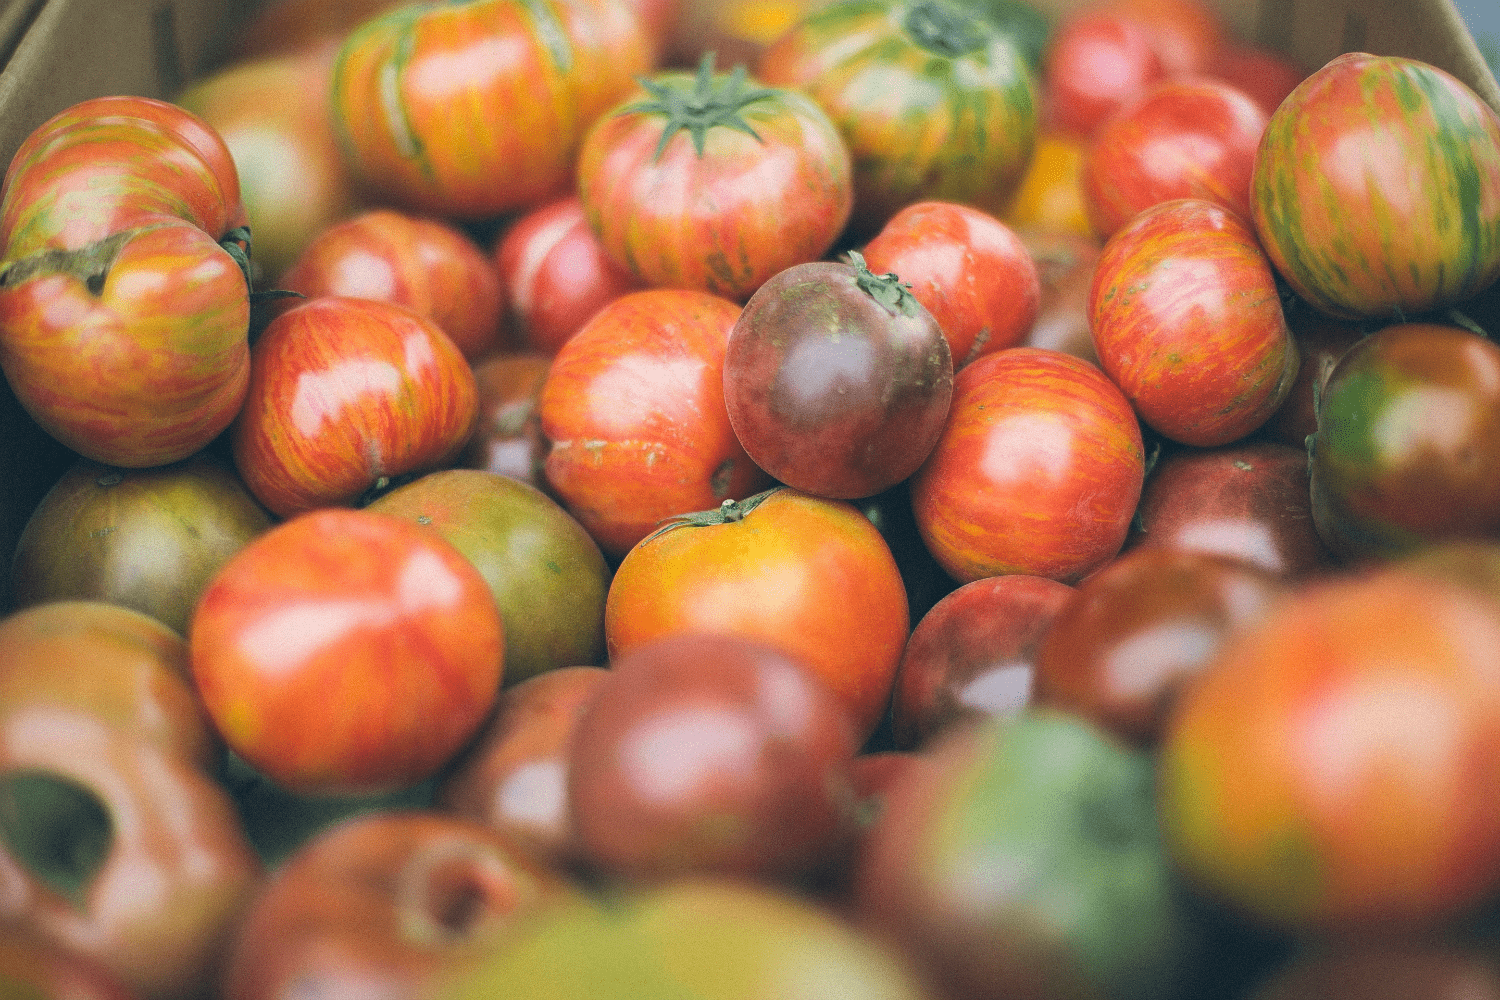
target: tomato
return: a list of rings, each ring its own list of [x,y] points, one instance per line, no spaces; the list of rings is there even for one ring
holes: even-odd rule
[[[1166,80],[1149,87],[1137,100],[1098,129],[1085,155],[1080,181],[1086,211],[1096,234],[1107,239],[1145,209],[1172,199],[1195,198],[1218,203],[1248,221],[1250,216],[1250,182],[1257,148],[1266,124],[1266,114],[1250,96],[1227,83],[1202,77],[1189,80]]]
[[[952,392],[952,361],[945,336],[937,321],[895,275],[874,276],[856,253],[847,261],[817,261],[786,268],[761,287],[742,310],[730,333],[723,370],[724,400],[735,435],[756,464],[786,485],[819,495],[842,499],[869,497],[903,481],[921,464],[942,430]]]
[[[1105,122],[1131,104],[1151,85],[1166,77],[1166,69],[1152,41],[1152,34],[1142,25],[1118,10],[1090,4],[1063,18],[1047,50],[1042,84],[1045,98],[1044,127],[1074,141],[1086,142]]]
[[[331,295],[387,301],[409,308],[435,321],[468,359],[478,359],[498,349],[503,343],[504,294],[499,275],[488,254],[463,230],[444,220],[413,215],[389,209],[370,209],[330,224],[313,236],[277,282],[278,287],[310,298]]]
[[[1204,74],[1214,64],[1220,52],[1229,42],[1228,29],[1215,6],[1204,0],[1108,0],[1105,6],[1145,28],[1169,78]]]
[[[912,504],[922,538],[949,575],[962,582],[1008,573],[1024,573],[1074,583],[1115,556],[1122,546],[1142,487],[1145,463],[1140,427],[1127,399],[1096,367],[1069,355],[1040,348],[1017,347],[980,358],[956,376],[949,420],[935,448],[912,480]]]
[[[1231,42],[1222,48],[1208,70],[1209,75],[1233,85],[1252,97],[1268,117],[1306,76],[1305,70],[1288,56],[1276,50],[1237,42]]]
[[[450,216],[480,218],[534,205],[563,193],[571,182],[576,155],[587,127],[630,89],[632,78],[649,70],[653,52],[634,11],[618,0],[461,0],[447,3],[402,5],[362,23],[345,38],[335,64],[331,98],[335,124],[358,176],[375,194],[401,207]]]
[[[984,353],[1018,345],[1030,330],[1040,305],[1041,283],[1036,265],[1024,241],[1005,223],[980,210],[949,202],[925,201],[901,209],[861,251],[872,273],[895,273],[935,318],[948,342],[955,370]]]
[[[1362,338],[1345,353],[1328,376],[1319,400],[1317,431],[1309,441],[1312,511],[1318,533],[1336,553],[1347,559],[1381,558],[1402,554],[1434,541],[1493,537],[1500,525],[1500,346],[1463,328],[1408,322],[1391,326]]]
[[[1012,200],[1002,215],[1002,221],[1019,231],[1074,234],[1082,238],[1093,238],[1094,234],[1084,206],[1081,183],[1084,147],[1081,141],[1053,129],[1039,133],[1034,155]]]
[[[1335,58],[1302,82],[1271,116],[1258,151],[1253,174],[1252,209],[1256,233],[1276,268],[1296,292],[1318,309],[1340,318],[1400,318],[1450,305],[1480,292],[1500,277],[1500,116],[1465,85],[1438,68],[1408,58],[1349,53]]]
[[[1098,359],[1089,326],[1088,297],[1102,246],[1092,237],[1075,233],[1040,230],[1025,230],[1020,233],[1036,264],[1041,284],[1041,294],[1037,318],[1022,345],[1057,350],[1097,365]]]
[[[1296,344],[1286,321],[1272,269],[1247,222],[1215,203],[1194,199],[1165,202],[1141,213],[1108,241],[1097,264],[1089,297],[1090,329],[1101,367],[1127,396],[1144,423],[1172,440],[1200,447],[1224,444],[1242,437],[1264,424],[1283,402],[1300,367]]]
[[[611,557],[619,558],[667,518],[711,506],[762,487],[767,481],[736,438],[724,405],[724,357],[729,334],[741,310],[732,301],[700,291],[649,289],[612,301],[562,347],[550,366],[538,403],[542,430],[551,445],[543,467],[547,485]]]
[[[191,673],[214,724],[234,753],[282,787],[306,795],[356,795],[405,788],[431,775],[459,751],[491,709],[503,678],[504,637],[501,617],[485,579],[467,559],[435,532],[397,516],[329,507],[296,517],[257,537],[218,572],[200,600],[190,630]]]
[[[1343,354],[1367,333],[1362,324],[1331,318],[1293,300],[1286,311],[1301,360],[1297,377],[1282,404],[1263,427],[1263,434],[1277,440],[1304,450],[1307,438],[1317,431],[1316,405],[1328,376]]]
[[[571,194],[526,212],[499,237],[491,254],[500,276],[512,337],[531,351],[550,357],[605,304],[631,291],[639,290],[643,285],[630,271],[610,258],[590,226],[581,199]]]
[[[771,276],[789,266],[821,258],[843,230],[852,206],[851,163],[844,141],[828,116],[811,98],[795,90],[761,87],[739,67],[732,73],[714,73],[713,53],[707,54],[695,74],[667,72],[641,82],[641,88],[590,129],[578,158],[578,192],[590,223],[610,257],[650,286],[690,288],[742,301]]]
[[[255,344],[252,377],[246,403],[230,430],[234,461],[250,491],[272,512],[283,518],[321,506],[353,503],[368,490],[394,478],[442,466],[458,454],[474,428],[478,402],[473,372],[455,345],[435,323],[403,307],[382,301],[326,296],[304,302],[271,321]]]
[[[1305,933],[1416,932],[1445,923],[1500,889],[1500,798],[1493,761],[1500,738],[1500,622],[1493,599],[1452,583],[1396,568],[1365,575],[1344,575],[1301,587],[1228,644],[1214,664],[1183,691],[1165,729],[1160,747],[1159,810],[1169,853],[1190,886],[1230,909],[1280,930]]]
[[[1032,70],[1013,39],[982,18],[938,0],[865,0],[830,5],[811,12],[768,47],[758,63],[757,75],[769,85],[802,88],[826,109],[844,136],[854,162],[854,233],[873,233],[902,206],[923,199],[963,202],[999,215],[1011,197],[1032,157],[1038,124],[1038,88]]]
[[[831,688],[847,710],[860,740],[869,737],[886,708],[909,627],[905,590],[891,552],[877,529],[850,504],[779,487],[766,495],[723,505],[720,509],[670,523],[629,551],[616,571],[604,608],[606,643],[612,660],[653,639],[686,632],[729,634],[766,642],[807,666]]]
[[[543,490],[548,489],[543,471],[548,445],[542,432],[538,407],[540,394],[552,361],[542,354],[501,352],[478,361],[472,365],[478,393],[478,415],[475,431],[454,464],[510,476]]]

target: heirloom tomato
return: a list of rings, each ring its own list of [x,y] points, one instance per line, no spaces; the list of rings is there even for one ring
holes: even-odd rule
[[[1333,368],[1319,397],[1316,432],[1309,440],[1312,512],[1319,536],[1344,559],[1386,558],[1441,540],[1493,538],[1500,529],[1500,349],[1491,340],[1461,328],[1425,323],[1404,323],[1384,328],[1354,343]]]
[[[455,464],[510,476],[543,490],[548,489],[543,471],[548,445],[542,432],[538,410],[539,398],[552,360],[544,354],[500,352],[475,362],[472,366],[478,393],[478,416],[475,430]]]
[[[1105,0],[1102,6],[1132,20],[1145,29],[1168,77],[1183,77],[1203,74],[1209,70],[1229,40],[1228,28],[1213,4],[1205,0]]]
[[[730,333],[723,371],[723,398],[734,433],[754,462],[784,484],[818,495],[844,499],[869,497],[903,481],[921,464],[941,432],[951,399],[953,365],[948,343],[935,318],[894,274],[873,275],[856,252],[846,261],[813,261],[785,269],[761,287],[741,311]]]
[[[1030,330],[1039,309],[1041,290],[1039,271],[1025,243],[1007,224],[981,210],[951,202],[923,201],[903,207],[861,251],[869,269],[876,274],[895,273],[934,317],[948,342],[955,371],[984,353],[1020,344]]]
[[[577,164],[579,194],[591,225],[607,253],[648,286],[696,289],[742,302],[777,271],[822,257],[845,227],[853,201],[850,158],[842,137],[822,108],[800,91],[759,86],[740,65],[729,73],[715,73],[713,53],[707,53],[695,74],[671,71],[641,81],[641,90],[599,120],[586,136]]]
[[[1167,76],[1148,29],[1120,12],[1091,4],[1069,14],[1060,24],[1048,48],[1042,79],[1046,100],[1044,119],[1047,128],[1075,141],[1086,142],[1103,123],[1134,102],[1151,85]]]
[[[910,624],[905,589],[891,551],[877,529],[851,504],[778,487],[768,493],[724,503],[717,509],[672,520],[632,549],[617,569],[605,602],[606,645],[612,660],[655,638],[685,632],[732,634],[769,643],[810,668],[834,691],[848,711],[860,740],[870,736],[885,711]]]
[[[1016,347],[979,358],[957,375],[948,423],[932,452],[911,481],[912,505],[922,538],[949,575],[962,582],[1008,573],[1024,573],[1074,583],[1117,555],[1125,539],[1144,479],[1145,459],[1140,426],[1127,398],[1098,368],[1073,356],[1042,348]]]
[[[1164,80],[1148,88],[1134,103],[1100,126],[1088,147],[1079,177],[1085,208],[1096,234],[1107,239],[1145,209],[1172,199],[1196,198],[1217,203],[1250,221],[1250,181],[1256,153],[1266,122],[1266,114],[1251,97],[1226,82],[1204,78]]]
[[[486,580],[468,559],[433,530],[394,515],[328,507],[292,518],[258,537],[221,568],[200,599],[190,629],[191,670],[205,707],[228,746],[246,762],[286,790],[309,795],[363,795],[405,788],[429,776],[458,753],[492,708],[503,678],[503,622]]]
[[[923,198],[968,203],[998,216],[1020,182],[1032,155],[1038,127],[1039,88],[1031,68],[1015,41],[977,14],[940,0],[852,0],[815,9],[781,36],[761,55],[756,74],[769,85],[801,88],[825,108],[846,139],[854,164],[854,207],[850,230],[861,235],[876,232],[900,207]]]
[[[1402,57],[1349,53],[1337,57],[1300,83],[1271,116],[1256,156],[1251,197],[1254,226],[1266,252],[1290,287],[1319,310],[1341,318],[1399,318],[1451,305],[1481,292],[1500,276],[1500,116],[1463,83],[1432,65]]]
[[[1189,885],[1241,914],[1280,930],[1307,933],[1422,933],[1495,896],[1500,878],[1500,773],[1491,765],[1500,737],[1500,623],[1494,599],[1455,582],[1391,566],[1368,573],[1339,575],[1299,587],[1226,644],[1215,662],[1182,691],[1162,734],[1157,802],[1169,853]]]
[[[331,98],[335,125],[358,177],[374,194],[398,206],[446,216],[481,218],[538,204],[567,191],[582,136],[595,119],[630,90],[632,78],[650,70],[653,52],[636,13],[621,0],[458,0],[446,3],[407,3],[364,22],[346,37],[335,63]]]
[[[1308,74],[1288,56],[1276,50],[1249,44],[1232,42],[1224,46],[1208,70],[1209,75],[1235,86],[1254,99],[1267,116],[1271,115],[1283,101]]]
[[[281,518],[322,506],[353,503],[369,489],[388,484],[391,479],[439,467],[458,455],[474,428],[479,400],[472,370],[451,339],[432,321],[397,304],[327,295],[304,302],[271,321],[255,344],[250,389],[244,406],[230,430],[235,464],[251,493]]]
[[[730,332],[740,311],[732,301],[700,291],[649,288],[612,301],[562,347],[549,368],[538,403],[543,434],[552,443],[543,467],[547,485],[611,557],[619,558],[667,517],[703,509],[762,487],[767,481],[735,436],[724,402],[724,356]]]
[[[1089,300],[1090,329],[1101,366],[1131,402],[1142,421],[1166,437],[1185,444],[1207,447],[1234,441],[1263,425],[1283,402],[1298,372],[1299,354],[1284,315],[1273,271],[1247,221],[1217,204],[1194,198],[1161,203],[1137,215],[1106,243],[1095,269]]]
[[[1084,155],[1083,141],[1056,131],[1044,131],[1039,135],[1033,157],[1012,200],[1000,218],[1017,231],[1074,235],[1091,240],[1094,234],[1085,209],[1080,181]]]

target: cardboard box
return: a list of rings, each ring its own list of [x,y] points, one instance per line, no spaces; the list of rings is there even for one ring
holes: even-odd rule
[[[245,0],[8,0],[0,13],[0,163],[7,163],[23,138],[50,115],[82,99],[114,92],[166,97],[215,64],[231,34],[257,7]],[[1346,50],[1402,55],[1430,62],[1456,75],[1500,111],[1500,89],[1451,0],[1212,0],[1239,36],[1284,51],[1311,70]],[[0,614],[9,609],[9,562],[18,535],[35,504],[73,458],[35,426],[0,379]],[[1054,15],[1079,5],[1083,0],[1032,0],[1045,11]],[[684,0],[695,6],[713,0]]]

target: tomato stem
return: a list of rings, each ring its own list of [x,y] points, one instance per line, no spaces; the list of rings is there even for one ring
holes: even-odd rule
[[[855,278],[857,286],[872,297],[894,315],[898,314],[910,317],[916,315],[918,302],[911,293],[909,284],[902,283],[896,274],[888,272],[883,275],[875,275],[869,269],[861,253],[851,250],[847,252],[847,259],[855,269]]]
[[[642,540],[642,544],[670,531],[684,527],[707,527],[740,521],[769,497],[785,487],[777,486],[741,500],[726,499],[716,508],[679,515],[666,519],[650,534]]]
[[[742,116],[742,110],[748,104],[774,96],[777,91],[767,88],[745,89],[747,78],[744,64],[736,65],[730,74],[716,74],[714,70],[715,52],[708,52],[703,57],[690,87],[676,73],[638,81],[653,99],[631,104],[620,110],[620,115],[636,113],[664,115],[667,120],[654,154],[658,161],[669,142],[679,131],[688,131],[697,155],[703,157],[706,131],[719,126],[735,129],[751,136],[759,143],[764,141]]]
[[[905,31],[921,47],[935,54],[949,58],[957,58],[980,48],[985,41],[984,25],[972,16],[945,3],[929,0],[911,5],[903,24]]]

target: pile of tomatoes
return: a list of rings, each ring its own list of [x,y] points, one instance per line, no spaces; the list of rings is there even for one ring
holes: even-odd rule
[[[1090,0],[1053,19],[1020,0],[828,0],[787,4],[656,0],[272,1],[233,40],[229,62],[170,99],[105,96],[60,111],[22,144],[0,190],[0,365],[19,403],[76,460],[31,514],[9,567],[14,606],[0,621],[0,992],[100,1000],[561,997],[1009,999],[1500,997],[1500,351],[1483,331],[1500,317],[1500,115],[1452,75],[1410,59],[1351,52],[1315,68],[1239,41],[1203,0]]]

